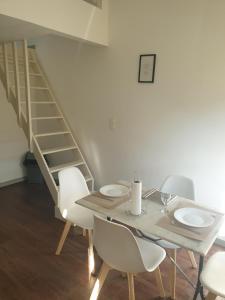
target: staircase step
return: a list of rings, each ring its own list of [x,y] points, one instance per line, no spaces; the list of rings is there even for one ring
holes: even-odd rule
[[[31,104],[52,104],[56,105],[56,102],[52,101],[31,101]],[[22,104],[25,104],[27,102],[25,101],[21,101]]]
[[[73,167],[78,166],[86,163],[83,162],[85,161],[73,161],[75,162],[71,162],[58,165],[59,166],[51,167],[49,169],[51,173],[53,173],[57,172],[68,167]]]
[[[32,76],[42,76],[42,74],[40,73],[30,72],[29,75]],[[25,72],[21,71],[18,72],[21,74],[25,74]],[[10,70],[9,73],[14,73],[14,70]]]
[[[47,99],[43,100],[36,100],[34,98],[31,102],[35,103],[39,104],[37,103],[44,104],[54,104],[52,103],[56,104],[56,102],[48,99],[46,100]]]
[[[30,72],[29,75],[32,76],[39,76],[37,77],[41,76],[42,78],[42,74],[40,73],[36,73],[32,72],[34,73]],[[21,72],[19,73],[23,73],[25,72]]]
[[[7,60],[9,64],[14,64],[14,57],[11,56],[7,56]],[[24,59],[19,58],[18,60],[18,64],[24,64]],[[29,59],[29,63],[36,63],[36,61],[32,59]],[[4,57],[1,53],[0,55],[0,61],[5,59],[4,58]]]
[[[93,178],[89,176],[85,176],[86,183],[87,182],[93,180]]]
[[[20,65],[24,66],[25,65],[24,61],[18,61],[18,65]],[[10,60],[8,60],[8,64],[13,65],[14,65],[14,61]],[[34,64],[38,64],[33,60],[29,60],[29,63]],[[2,60],[0,56],[0,62]]]
[[[49,90],[49,88],[47,87],[34,86],[30,86],[30,89],[45,90]],[[25,89],[27,87],[23,86],[20,86],[21,89]],[[13,85],[10,86],[13,88],[15,88],[15,86]]]
[[[49,88],[47,87],[31,86],[30,87],[31,89],[44,90],[49,90]],[[24,86],[20,86],[20,88],[26,88]]]
[[[67,134],[71,134],[71,132],[69,131],[60,131],[58,132],[49,132],[45,133],[35,134],[35,136],[36,138],[41,137],[49,136],[60,135]]]
[[[62,147],[62,146],[60,147],[50,148],[42,150],[42,154],[44,155],[49,154],[60,152],[71,150],[77,149],[78,148],[74,145],[72,146],[68,146]]]
[[[32,89],[45,90],[49,90],[49,88],[47,87],[33,86],[29,87]],[[23,88],[25,88],[24,86]]]
[[[31,101],[32,104],[54,104],[55,106],[56,102],[52,101]]]
[[[59,119],[63,119],[63,117],[61,116],[51,116],[47,117],[32,117],[32,120],[44,120]]]

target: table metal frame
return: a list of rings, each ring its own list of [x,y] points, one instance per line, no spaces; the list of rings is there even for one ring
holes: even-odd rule
[[[202,300],[204,300],[205,299],[204,294],[203,287],[200,280],[201,273],[203,269],[204,263],[204,256],[200,255],[199,260],[198,274],[196,286],[185,273],[182,269],[171,256],[167,254],[167,256],[170,260],[176,267],[184,277],[191,286],[195,289],[195,293],[193,299],[194,300],[196,300],[198,295],[200,294]],[[160,238],[151,238],[143,233],[142,231],[138,230],[136,230],[137,233],[139,237],[149,240],[157,244],[158,241],[163,240]]]
[[[196,300],[198,295],[200,294],[202,300],[204,300],[204,298],[205,300],[203,287],[200,280],[201,273],[203,269],[204,263],[204,256],[200,255],[199,262],[198,276],[197,283],[195,290],[195,294],[194,295],[193,300]]]

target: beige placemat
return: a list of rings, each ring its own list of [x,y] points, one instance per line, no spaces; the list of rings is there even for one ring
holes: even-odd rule
[[[102,207],[109,209],[112,209],[118,206],[127,201],[128,201],[129,197],[128,196],[124,197],[109,198],[105,197],[98,192],[96,192],[84,198],[85,200],[95,204]]]
[[[179,202],[171,208],[170,208],[168,213],[160,219],[156,225],[157,225],[168,230],[186,237],[197,240],[202,241],[206,239],[211,233],[216,226],[220,223],[221,219],[224,218],[224,215],[220,213],[214,211],[200,206],[193,203],[188,203],[188,205],[185,201],[183,202]],[[196,228],[190,228],[177,222],[174,217],[174,211],[180,208],[186,208],[184,207],[198,208],[210,212],[215,218],[215,219],[214,223],[210,226],[206,228],[194,229]]]

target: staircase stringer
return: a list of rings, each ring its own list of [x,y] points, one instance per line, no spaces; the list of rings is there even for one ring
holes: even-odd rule
[[[58,188],[51,174],[49,174],[49,170],[48,166],[39,146],[37,141],[35,137],[33,139],[33,152],[35,157],[37,161],[43,176],[51,194],[57,205],[58,203]]]

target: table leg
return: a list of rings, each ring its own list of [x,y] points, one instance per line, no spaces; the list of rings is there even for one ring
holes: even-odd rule
[[[199,262],[198,276],[197,283],[194,296],[193,300],[196,300],[198,295],[200,294],[202,300],[204,300],[203,286],[201,285],[200,276],[203,269],[204,261],[204,256],[200,255]]]

